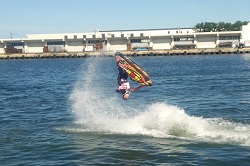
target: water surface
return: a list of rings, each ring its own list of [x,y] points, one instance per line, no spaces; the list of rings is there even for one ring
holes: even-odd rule
[[[0,60],[0,149],[0,164],[5,165],[96,165],[100,164],[129,165],[233,165],[247,165],[250,161],[250,55],[210,55],[151,57],[131,57],[134,61],[145,69],[153,80],[153,86],[144,88],[132,93],[130,100],[124,101],[121,96],[114,91],[118,72],[114,58],[59,59],[5,60]],[[138,86],[135,82],[131,86]]]

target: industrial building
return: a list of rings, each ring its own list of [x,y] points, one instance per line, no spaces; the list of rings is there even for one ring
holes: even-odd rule
[[[103,31],[98,30],[94,32],[84,33],[73,33],[51,34],[30,34],[25,37],[27,38],[0,39],[0,54],[6,54],[21,53],[30,54],[53,53],[77,53],[81,52],[110,51],[117,50],[121,51],[146,50],[162,50],[185,49],[204,49],[226,47],[235,47],[241,43],[245,46],[250,46],[250,23],[247,25],[242,26],[241,31],[211,32],[195,32],[195,29],[189,28],[154,29],[132,30],[125,30]]]

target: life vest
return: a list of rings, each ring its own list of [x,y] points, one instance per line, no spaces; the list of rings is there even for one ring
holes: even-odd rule
[[[130,89],[130,83],[129,82],[125,82],[121,84],[118,88],[120,90],[126,90],[126,91]]]

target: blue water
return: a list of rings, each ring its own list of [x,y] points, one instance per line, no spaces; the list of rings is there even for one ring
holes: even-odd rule
[[[116,84],[117,70],[114,58],[110,57],[103,58],[69,59],[10,60],[0,60],[0,165],[97,165],[101,164],[116,165],[246,165],[250,163],[250,54],[236,55],[208,55],[153,57],[131,57],[134,61],[145,69],[153,80],[153,86],[143,88],[138,91],[131,93],[131,97],[128,101],[124,101],[121,96],[114,91]],[[135,82],[131,86],[138,86]]]

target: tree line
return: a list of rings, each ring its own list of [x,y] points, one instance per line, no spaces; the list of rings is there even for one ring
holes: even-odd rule
[[[195,25],[196,32],[212,32],[229,31],[240,31],[243,24],[244,25],[248,25],[246,24],[250,21],[236,21],[235,23],[221,22],[217,23],[213,22],[205,22],[199,23]]]

